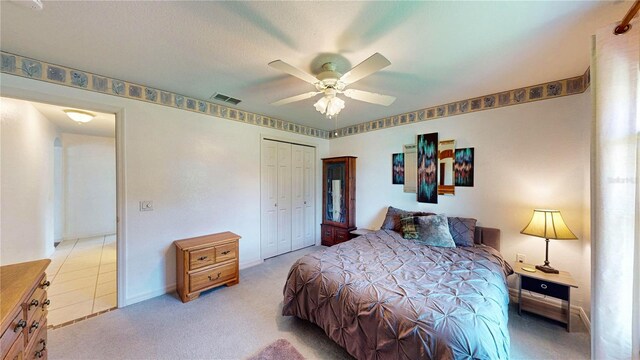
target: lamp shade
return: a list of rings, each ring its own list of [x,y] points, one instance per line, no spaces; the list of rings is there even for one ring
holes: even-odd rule
[[[521,232],[523,234],[530,235],[547,239],[570,240],[578,239],[567,226],[564,221],[559,210],[535,209],[530,221]]]

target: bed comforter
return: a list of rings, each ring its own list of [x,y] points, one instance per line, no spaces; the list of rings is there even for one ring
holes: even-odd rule
[[[497,250],[481,245],[473,247],[441,248],[427,246],[403,239],[396,231],[380,230],[327,249],[306,255],[293,264],[284,288],[283,314],[308,320],[323,328],[327,335],[358,359],[509,359],[510,338],[507,327],[509,299],[506,278],[513,271]]]

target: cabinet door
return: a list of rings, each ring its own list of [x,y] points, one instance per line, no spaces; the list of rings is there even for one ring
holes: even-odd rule
[[[308,246],[315,245],[315,223],[316,225],[315,216],[315,148],[307,147],[303,147],[303,194],[304,216],[304,246]]]
[[[278,191],[277,198],[277,248],[277,254],[280,254],[291,251],[291,203],[291,186],[292,182],[291,177],[291,151],[292,147],[291,144],[277,143],[277,187]]]
[[[346,171],[347,163],[341,159],[340,161],[325,161],[324,168],[324,203],[323,207],[324,211],[323,218],[325,223],[332,223],[338,225],[344,225],[347,221],[348,211],[346,198],[348,195],[346,186],[348,181]]]
[[[292,145],[292,182],[291,186],[292,196],[292,225],[291,229],[292,233],[291,250],[296,250],[304,247],[305,233],[305,220],[304,179],[304,146]]]
[[[278,170],[277,143],[272,141],[263,140],[261,148],[261,255],[263,259],[277,255],[278,221],[277,205],[278,197]]]

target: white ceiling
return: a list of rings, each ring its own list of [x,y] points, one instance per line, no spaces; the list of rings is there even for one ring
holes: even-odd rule
[[[101,113],[93,111],[88,111],[96,115],[94,119],[87,123],[78,123],[72,120],[65,114],[63,110],[68,109],[73,109],[87,111],[87,110],[59,106],[34,102],[30,102],[36,109],[57,127],[61,133],[68,133],[107,137],[115,137],[115,114]]]
[[[277,107],[269,105],[273,101],[313,90],[311,85],[266,66],[270,61],[281,59],[304,70],[317,73],[321,63],[333,58],[342,73],[378,51],[392,62],[391,66],[354,84],[351,88],[393,95],[399,98],[392,106],[384,107],[348,99],[339,119],[340,127],[453,101],[579,75],[589,66],[591,36],[598,27],[620,20],[633,1],[608,1],[366,2],[236,2],[44,1],[44,11],[36,12],[7,1],[0,1],[0,42],[2,50],[100,74],[204,99],[217,92],[244,100],[238,108],[328,130],[335,125],[313,109],[314,99]]]

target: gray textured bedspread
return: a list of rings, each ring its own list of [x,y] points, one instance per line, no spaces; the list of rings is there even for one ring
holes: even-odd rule
[[[283,314],[309,320],[323,328],[327,335],[358,359],[509,359],[510,341],[507,325],[509,300],[505,277],[513,271],[497,251],[485,246],[449,248],[440,248],[421,245],[402,238],[397,232],[380,230],[327,249],[306,255],[293,264],[284,288]]]

